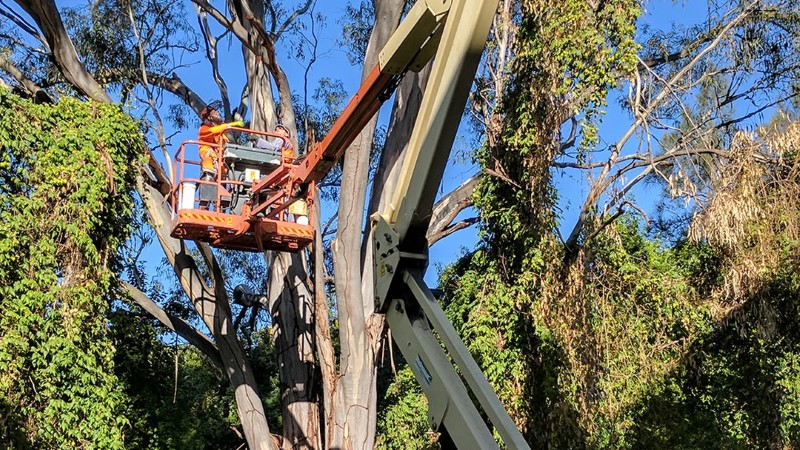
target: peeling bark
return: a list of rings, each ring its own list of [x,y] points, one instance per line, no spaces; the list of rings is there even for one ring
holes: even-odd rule
[[[383,323],[382,317],[375,315],[372,297],[362,297],[362,269],[361,246],[370,152],[377,118],[373,118],[347,151],[343,166],[338,221],[338,234],[333,244],[336,290],[339,317],[341,346],[340,371],[335,388],[334,400],[334,425],[330,442],[331,448],[354,449],[371,449],[374,444],[377,413],[376,368],[376,356]],[[398,24],[405,1],[397,0],[375,1],[375,23],[366,52],[362,81],[377,62],[378,53]]]

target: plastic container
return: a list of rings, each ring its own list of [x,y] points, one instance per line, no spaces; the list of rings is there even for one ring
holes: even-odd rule
[[[194,204],[197,185],[195,182],[182,182],[181,185],[181,192],[179,205],[179,209],[194,209]]]

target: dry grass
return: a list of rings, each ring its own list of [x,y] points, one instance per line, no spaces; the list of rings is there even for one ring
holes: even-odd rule
[[[800,145],[800,122],[787,125],[767,127],[753,135],[744,133],[737,134],[730,152],[732,157],[721,165],[718,178],[714,182],[716,189],[710,200],[695,216],[689,230],[689,238],[697,242],[704,241],[714,247],[722,249],[727,256],[729,269],[724,275],[724,282],[713,292],[716,305],[715,317],[722,318],[763,287],[773,270],[786,255],[787,244],[800,241],[800,209],[797,202],[800,197],[800,164],[795,154]]]

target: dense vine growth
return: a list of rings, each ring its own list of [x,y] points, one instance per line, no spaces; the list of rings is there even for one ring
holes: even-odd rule
[[[115,288],[114,255],[129,232],[135,159],[143,144],[139,127],[120,108],[63,98],[57,105],[34,104],[0,89],[0,288],[0,415],[5,419],[0,426],[0,440],[18,448],[123,448],[124,435],[131,419],[124,414],[127,398],[113,368],[115,348],[109,336],[107,316]]]
[[[484,176],[473,198],[482,218],[483,244],[442,273],[443,306],[533,448],[749,448],[796,447],[800,442],[800,411],[797,407],[800,389],[800,280],[796,275],[800,266],[797,145],[799,128],[789,119],[776,120],[751,135],[740,133],[725,150],[732,156],[716,160],[711,200],[697,212],[685,238],[672,245],[646,233],[638,216],[625,215],[610,225],[590,216],[577,243],[567,247],[558,230],[557,194],[552,177],[553,164],[562,152],[571,116],[577,119],[576,143],[578,159],[595,149],[608,91],[637,69],[635,34],[640,5],[637,1],[603,2],[572,0],[553,2],[522,1],[516,50],[507,91],[478,160],[491,176]],[[389,389],[387,411],[381,422],[390,442],[413,442],[414,448],[431,448],[430,436],[420,435],[408,417],[425,413],[419,391],[403,376]]]

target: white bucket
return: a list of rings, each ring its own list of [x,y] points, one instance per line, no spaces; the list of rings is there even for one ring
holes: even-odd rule
[[[304,215],[296,215],[296,222],[297,224],[306,225],[309,223],[308,216]]]
[[[179,205],[179,209],[194,209],[194,204],[195,196],[197,185],[195,182],[182,182],[181,185],[181,192]]]

